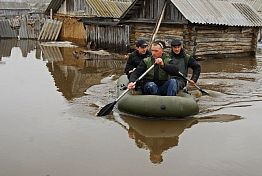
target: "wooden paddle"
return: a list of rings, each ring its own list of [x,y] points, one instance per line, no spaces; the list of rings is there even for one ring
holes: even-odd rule
[[[165,11],[167,3],[167,0],[166,0],[163,7],[159,17],[157,21],[156,25],[153,31],[153,34],[150,41],[149,49],[151,49],[151,44],[152,44],[159,29],[161,23],[164,16]]]
[[[202,94],[203,95],[208,95],[210,94],[200,88],[195,82],[194,85]],[[191,80],[190,80],[186,77],[180,72],[179,73],[181,76],[182,77],[189,82],[191,82]]]
[[[109,114],[113,109],[115,104],[130,90],[128,89],[126,89],[115,101],[109,104],[108,104],[101,109],[96,115],[99,116],[104,116]],[[155,64],[153,64],[150,68],[145,71],[134,83],[135,84],[145,76],[148,72],[154,68]]]

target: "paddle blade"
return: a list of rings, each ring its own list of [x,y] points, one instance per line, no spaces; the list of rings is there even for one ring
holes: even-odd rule
[[[202,95],[208,95],[210,94],[205,91],[201,89],[198,89],[201,91]]]
[[[118,101],[115,101],[113,102],[109,104],[108,104],[101,109],[96,115],[99,116],[103,116],[107,115],[113,110],[114,106],[117,102]]]
[[[208,93],[202,89],[196,84],[193,85],[203,94],[201,95],[209,95],[209,93]]]

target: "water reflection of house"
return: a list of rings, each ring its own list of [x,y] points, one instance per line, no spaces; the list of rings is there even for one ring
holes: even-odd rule
[[[117,23],[119,18],[122,14],[130,5],[133,0],[77,0],[79,1],[71,0],[52,0],[49,5],[46,11],[47,15],[51,12],[55,12],[54,18],[63,21],[63,26],[60,35],[61,40],[68,40],[80,43],[81,44],[88,45],[88,47],[93,47],[106,49],[110,48],[121,49],[128,47],[129,41],[129,27],[124,25],[119,26]]]
[[[120,60],[104,59],[96,60],[92,59],[92,60],[77,59],[71,54],[76,48],[60,48],[52,46],[41,46],[42,51],[44,60],[48,61],[47,66],[54,79],[54,80],[59,92],[60,90],[66,99],[71,100],[71,99],[83,96],[85,91],[90,87],[94,85],[100,84],[101,79],[110,75],[123,73],[123,68],[125,64],[125,60]]]
[[[0,58],[3,57],[8,57],[12,54],[11,53],[12,48],[17,47],[19,47],[21,51],[23,57],[27,57],[28,53],[29,53],[33,50],[37,48],[36,47],[37,42],[33,40],[22,40],[10,39],[6,39],[4,40],[0,40],[0,47],[1,45],[0,54]]]
[[[248,55],[254,55],[256,50],[256,44],[258,31],[262,24],[262,19],[254,9],[250,5],[243,1],[236,1],[204,0],[198,1],[194,0],[167,0],[167,4],[162,22],[158,33],[155,39],[160,39],[166,41],[166,43],[170,44],[172,38],[176,37],[184,39],[184,46],[187,50],[191,51],[197,56],[209,55],[223,57],[229,55],[239,56]],[[122,16],[120,20],[120,24],[129,24],[131,27],[130,36],[135,37],[130,39],[132,42],[138,38],[143,38],[149,41],[158,18],[164,6],[165,2],[164,0],[157,0],[153,1],[147,0],[136,0]]]
[[[21,50],[22,51],[22,55],[23,57],[27,57],[28,53],[29,53],[33,50],[36,49],[37,41],[33,40],[18,40],[17,45]]]
[[[204,73],[208,73],[212,72],[217,73],[224,73],[222,72],[229,73],[235,73],[244,72],[247,70],[256,70],[258,65],[257,63],[257,59],[254,57],[241,57],[236,59],[232,58],[228,58],[218,59],[212,60],[212,59],[205,61],[201,62],[201,72]]]
[[[11,55],[11,51],[13,47],[17,46],[17,40],[13,39],[9,39],[7,40],[0,40],[0,47],[1,45],[0,53],[0,57],[9,57]]]
[[[63,57],[61,53],[60,48],[56,46],[44,46],[40,44],[41,45],[39,45],[41,49],[43,54],[43,58],[44,60],[48,60],[50,62],[54,62],[63,61]]]

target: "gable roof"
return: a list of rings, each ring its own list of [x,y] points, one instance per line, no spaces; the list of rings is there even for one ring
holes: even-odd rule
[[[61,6],[62,4],[65,0],[52,0],[49,4],[45,12],[48,13],[49,13],[52,8],[53,12],[57,12]]]
[[[124,2],[120,1],[98,0],[86,0],[90,7],[96,12],[98,17],[110,17],[119,18],[128,8],[131,4],[131,2],[130,1]]]
[[[213,24],[233,26],[262,26],[262,20],[254,9],[246,3],[240,2],[221,1],[217,0],[170,0],[179,10],[185,17],[188,20],[192,23],[209,24]]]
[[[189,22],[199,24],[212,24],[216,25],[237,26],[251,26],[253,27],[262,26],[262,19],[256,10],[249,5],[249,4],[242,0],[169,0]],[[132,10],[133,6],[135,9],[135,5],[143,3],[144,0],[135,0],[133,3],[123,15],[120,19],[124,19],[126,15],[127,16],[132,16],[131,13],[135,13],[135,10]]]
[[[13,10],[19,9],[22,10],[22,9],[26,10],[30,10],[29,4],[25,2],[19,2],[21,3],[13,2],[0,2],[0,9]]]
[[[86,14],[89,15],[94,15],[93,13],[95,13],[96,17],[104,17],[119,18],[128,8],[131,5],[132,1],[133,0],[85,0],[87,5],[92,9],[92,13],[93,14]],[[47,14],[50,10],[51,9],[53,9],[54,12],[57,12],[65,0],[52,0],[49,5],[46,11]]]

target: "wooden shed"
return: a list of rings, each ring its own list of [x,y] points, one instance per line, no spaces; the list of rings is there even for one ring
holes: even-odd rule
[[[28,3],[24,2],[16,3],[18,2],[0,2],[0,18],[10,18],[16,16],[20,16],[26,14],[28,14],[30,11],[30,7]]]
[[[125,13],[121,16],[119,24],[130,24],[130,42],[132,46],[135,40],[141,38],[149,41],[152,35],[153,30],[161,13],[164,9],[164,15],[158,32],[156,38],[165,41],[167,45],[170,45],[171,40],[174,38],[181,38],[184,42],[183,44],[185,49],[191,52],[196,56],[206,56],[215,55],[220,57],[233,56],[254,55],[257,47],[257,37],[259,29],[262,25],[262,20],[258,13],[247,3],[243,1],[221,0],[135,0]],[[166,8],[163,8],[165,3],[167,3]]]
[[[133,0],[52,0],[45,13],[49,13],[51,12],[55,13],[54,17],[62,21],[63,21],[63,25],[60,37],[64,40],[70,40],[79,43],[85,43],[89,48],[93,46],[97,48],[110,49],[119,49],[128,47],[129,39],[129,25],[119,25],[117,24],[121,15],[126,11],[131,4]]]

